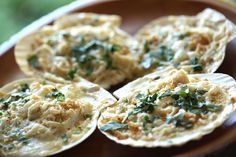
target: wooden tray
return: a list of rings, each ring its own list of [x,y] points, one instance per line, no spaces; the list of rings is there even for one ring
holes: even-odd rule
[[[189,15],[194,15],[207,7],[213,8],[223,13],[232,21],[236,24],[236,9],[225,3],[221,3],[215,0],[197,0],[193,1],[179,0],[134,0],[112,1],[99,1],[88,0],[81,5],[77,2],[62,8],[51,14],[37,21],[16,35],[8,42],[3,44],[0,49],[0,72],[1,76],[0,83],[2,85],[19,78],[25,77],[19,69],[15,62],[13,53],[14,49],[14,45],[17,40],[28,33],[42,26],[51,22],[56,18],[68,12],[89,12],[113,14],[121,15],[123,19],[122,28],[132,34],[136,32],[140,27],[151,20],[160,16],[169,15],[178,15],[182,14]],[[224,124],[209,135],[205,136],[200,141],[192,141],[181,147],[165,148],[135,148],[120,145],[108,139],[97,130],[96,130],[94,134],[81,144],[69,150],[57,155],[59,157],[79,156],[94,157],[118,157],[133,156],[137,157],[142,156],[149,156],[147,157],[156,156],[162,157],[173,156],[179,156],[183,157],[188,156],[201,156],[222,148],[236,139],[236,111],[232,115]],[[218,71],[236,77],[236,68],[233,67],[236,60],[236,38],[227,47],[226,57],[222,65]],[[94,1],[90,3],[88,3],[89,1]]]

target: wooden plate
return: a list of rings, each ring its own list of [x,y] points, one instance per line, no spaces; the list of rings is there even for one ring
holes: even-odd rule
[[[71,11],[84,12],[89,12],[113,14],[117,14],[122,16],[123,20],[122,28],[132,34],[136,32],[143,25],[151,20],[160,16],[169,15],[178,15],[182,14],[189,15],[194,15],[205,8],[210,7],[215,9],[223,13],[232,21],[236,24],[236,9],[224,3],[214,0],[197,0],[193,1],[175,0],[147,0],[143,1],[133,0],[126,0],[122,1],[101,1],[77,6],[77,2],[71,5],[58,10],[52,14],[45,17],[37,21],[32,25],[28,27],[22,32],[13,37],[9,42],[4,44],[0,49],[0,54],[2,54],[0,58],[0,75],[1,73],[0,84],[2,85],[19,78],[25,77],[20,71],[15,62],[13,52],[15,43],[19,38],[43,25],[50,23],[54,19],[61,15]],[[147,157],[156,156],[164,157],[171,156],[179,156],[183,157],[188,156],[200,156],[212,152],[225,146],[236,139],[236,111],[224,124],[209,135],[205,136],[200,141],[192,141],[180,147],[166,148],[135,148],[120,145],[108,139],[97,130],[92,136],[81,144],[69,150],[57,155],[58,157],[75,156],[98,157],[108,157],[133,156],[137,157],[142,156],[149,156]],[[218,71],[236,77],[236,68],[234,65],[236,58],[236,38],[227,47],[227,52],[226,57],[222,65]]]

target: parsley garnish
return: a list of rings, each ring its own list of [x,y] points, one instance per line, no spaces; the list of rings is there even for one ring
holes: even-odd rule
[[[148,68],[155,64],[160,65],[164,65],[168,64],[168,62],[172,61],[174,57],[174,51],[171,49],[163,45],[159,45],[155,51],[146,52],[148,53],[146,57],[143,59],[142,63],[141,63],[144,68]]]
[[[29,85],[25,83],[24,84],[20,84],[20,87],[19,91],[24,92],[28,91],[29,89],[30,91]]]
[[[135,98],[137,99],[137,103],[135,108],[131,111],[127,113],[127,115],[123,118],[122,123],[124,123],[129,117],[129,116],[137,114],[142,112],[151,113],[152,113],[157,105],[155,102],[158,98],[160,100],[169,96],[172,100],[169,105],[171,105],[198,115],[201,114],[206,114],[210,112],[217,112],[222,110],[222,106],[220,105],[214,105],[208,102],[206,102],[204,95],[207,91],[205,90],[200,89],[190,90],[190,88],[186,85],[179,85],[177,90],[167,90],[161,93],[156,93],[151,95],[149,91],[148,95],[139,93]],[[184,128],[188,129],[192,127],[192,122],[183,118],[183,114],[180,114],[180,115],[172,117],[167,115],[166,120],[166,121],[169,125],[169,123],[173,123],[177,126],[186,127]],[[148,119],[146,118],[144,123],[148,123]]]
[[[70,79],[73,80],[75,77],[75,75],[77,71],[77,69],[70,69],[67,74]]]
[[[29,93],[27,93],[30,89],[28,84],[20,84],[18,90],[17,88],[17,92],[11,93],[8,97],[4,98],[1,98],[0,100],[0,104],[2,104],[2,108],[6,110],[12,102],[16,101],[20,101],[19,100],[21,101],[17,103],[20,104],[24,104],[28,102],[29,100],[30,99],[26,99],[26,98],[28,94]]]
[[[151,130],[148,126],[148,124],[154,124],[152,123],[156,120],[154,119],[159,119],[160,117],[156,115],[149,115],[151,116],[145,115],[143,118],[143,132],[144,130],[145,134],[149,134],[147,133],[151,132]]]
[[[166,118],[166,123],[168,124],[172,123],[177,127],[184,127],[186,129],[191,129],[193,126],[193,122],[192,122],[189,120],[184,119],[184,113],[179,113],[173,116],[168,115]]]
[[[109,131],[113,131],[123,129],[128,129],[128,125],[127,124],[123,124],[115,122],[110,122],[104,125],[100,128],[101,130],[106,132]]]
[[[157,80],[161,78],[160,76],[157,76],[153,79],[156,80]]]
[[[59,91],[55,88],[54,88],[52,92],[47,94],[46,93],[46,97],[52,98],[56,98],[58,102],[59,101],[64,101],[65,99],[65,95]]]
[[[85,119],[91,119],[92,117],[92,115],[90,114],[84,114],[83,117]]]
[[[174,53],[172,49],[170,49],[163,45],[159,46],[158,47],[155,54],[154,53],[154,57],[156,54],[156,56],[160,61],[164,61],[167,62],[172,60],[174,56]]]
[[[68,138],[67,134],[65,134],[61,135],[61,136],[63,143],[68,143]]]
[[[180,85],[180,90],[176,92],[174,91],[168,90],[161,94],[161,96],[159,96],[159,99],[163,99],[162,98],[171,96],[173,99],[172,103],[170,104],[172,105],[193,113],[196,114],[202,114],[200,113],[206,114],[209,112],[216,112],[221,110],[223,106],[219,106],[211,104],[205,101],[204,94],[208,91],[202,90],[198,90],[198,89],[191,91],[186,85],[182,85],[181,87]]]
[[[190,59],[189,63],[194,71],[196,72],[201,71],[204,69],[202,67],[199,63],[199,62],[198,58],[194,57],[195,58]]]
[[[143,50],[145,53],[149,52],[150,48],[149,47],[149,43],[146,39],[145,41],[144,39]]]
[[[132,111],[128,113],[122,121],[122,123],[126,121],[127,120],[129,116],[137,114],[142,112],[151,113],[154,111],[154,106],[156,106],[155,101],[156,100],[158,95],[156,93],[152,95],[149,96],[149,95],[139,93],[135,98],[139,101],[138,102],[136,106]]]
[[[34,68],[38,68],[39,66],[38,56],[37,55],[34,55],[30,56],[27,60],[29,65],[30,65]]]
[[[29,141],[26,137],[21,137],[17,139],[18,142],[24,145],[26,145],[30,142]]]
[[[84,40],[81,44],[74,47],[73,46],[71,50],[72,54],[72,57],[75,57],[80,67],[87,70],[88,68],[89,72],[86,74],[89,75],[92,73],[95,66],[95,65],[92,64],[97,64],[99,58],[98,58],[92,54],[88,53],[92,50],[100,49],[102,50],[102,54],[101,59],[102,60],[105,62],[106,62],[106,68],[108,69],[112,68],[112,62],[111,53],[115,52],[115,51],[119,50],[119,46],[112,44],[104,42],[97,40],[93,40],[87,43],[84,43]]]

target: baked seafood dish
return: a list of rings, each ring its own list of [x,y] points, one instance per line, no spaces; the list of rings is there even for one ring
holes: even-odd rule
[[[16,61],[24,73],[31,76],[34,75],[38,75],[42,76],[46,73],[50,73],[62,78],[76,82],[82,77],[105,88],[109,88],[110,86],[119,84],[125,80],[129,80],[136,76],[140,68],[137,63],[138,58],[135,49],[137,46],[136,40],[125,32],[114,25],[86,25],[86,22],[84,25],[74,24],[72,20],[73,26],[63,26],[62,30],[58,25],[63,18],[51,26],[47,26],[36,32],[24,38],[16,45],[15,52]],[[68,22],[72,22],[68,18]]]
[[[37,78],[26,78],[28,79],[19,80],[6,85],[0,89],[0,156],[19,156],[23,157],[28,156],[45,156],[52,155],[70,148],[80,143],[90,136],[95,129],[99,112],[98,108],[102,103],[108,105],[115,102],[115,100],[112,95],[96,85],[86,81],[73,84],[60,84]]]
[[[174,67],[178,69],[183,69],[189,73],[212,73],[216,71],[223,61],[225,54],[225,50],[227,43],[231,41],[235,37],[236,29],[235,25],[231,22],[223,15],[215,10],[208,8],[199,13],[195,16],[171,16],[161,17],[157,19],[150,22],[140,29],[135,35],[141,44],[139,52],[141,52],[140,63],[141,66],[148,71],[153,71],[162,69],[168,66]]]
[[[236,84],[234,79],[225,74],[193,74],[191,75],[182,70],[174,70],[167,72],[166,76],[160,76],[159,73],[154,73],[134,81],[114,92],[114,93],[119,100],[111,106],[104,109],[99,118],[98,122],[98,126],[101,132],[111,139],[118,143],[139,147],[169,147],[177,145],[182,145],[191,140],[199,139],[204,135],[211,133],[214,129],[222,124],[230,115],[235,110],[236,90]],[[138,88],[134,87],[137,83],[141,86]]]

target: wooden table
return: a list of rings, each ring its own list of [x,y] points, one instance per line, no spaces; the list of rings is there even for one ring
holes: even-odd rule
[[[78,0],[68,5],[58,9],[36,21],[22,30],[22,31],[13,36],[10,40],[4,43],[0,47],[0,73],[1,75],[0,84],[4,84],[13,80],[20,78],[25,77],[19,70],[14,60],[13,52],[15,43],[21,38],[30,33],[51,22],[55,19],[71,11],[75,11],[79,8],[83,8],[82,11],[90,11],[110,13],[120,13],[122,14],[122,10],[116,9],[116,12],[114,10],[107,8],[108,6],[100,6],[100,8],[90,7],[85,7],[92,3],[96,2],[96,0]],[[122,155],[123,156],[127,156],[127,155],[136,157],[144,155],[149,157],[154,156],[158,156],[163,157],[165,153],[170,154],[168,151],[175,151],[182,154],[182,152],[189,154],[186,149],[192,149],[193,146],[199,147],[203,144],[209,142],[208,139],[214,138],[218,138],[221,132],[220,130],[225,128],[217,129],[219,131],[215,134],[215,132],[207,137],[204,137],[205,141],[199,144],[191,144],[195,142],[188,143],[187,145],[193,145],[189,147],[184,146],[184,148],[175,148],[167,150],[160,150],[134,149],[130,147],[123,146],[116,144],[108,139],[96,130],[96,131],[89,139],[85,141],[80,145],[72,149],[57,155],[59,157],[80,156],[107,157],[114,156],[118,157]],[[133,15],[126,8],[124,19],[124,23],[122,26],[125,30],[131,33],[134,33],[140,25],[138,17],[134,18]],[[236,141],[228,146],[212,154],[206,157],[236,157]],[[194,14],[205,7],[201,4],[198,4],[199,1],[204,2],[208,1],[210,6],[214,6],[214,4],[218,3],[218,9],[219,7],[219,0],[191,0],[196,1],[196,5],[193,11],[187,8],[189,4],[182,2],[185,10],[188,10],[190,14]],[[227,63],[221,67],[219,71],[223,71],[228,73],[232,75],[236,78],[236,71],[233,67],[229,68],[225,65],[230,64],[235,64],[236,57],[236,53],[230,53],[231,56],[227,58]],[[230,12],[234,12],[236,16],[236,4],[231,1],[229,5],[229,0],[220,0],[222,1],[220,5],[224,6],[231,11],[226,11],[227,16],[234,20],[236,23],[236,17],[231,16]],[[235,129],[235,136],[234,132],[227,138],[233,138],[229,140],[231,141],[236,138],[236,119],[233,123],[234,127],[229,129]],[[230,48],[226,51],[232,51],[236,52],[236,40],[230,44]],[[166,5],[166,9],[174,8],[176,14],[182,13],[183,8],[177,9],[173,5],[169,7]],[[222,145],[218,145],[214,148],[208,146],[204,151],[210,151],[206,149],[216,149],[221,148],[227,144],[225,143]],[[180,6],[177,2],[177,0],[168,0],[170,3],[174,3],[178,6]],[[194,152],[199,151],[198,148],[194,148]],[[146,22],[151,19],[142,19]],[[165,4],[167,0],[162,0]],[[133,18],[132,20],[126,20],[129,18]],[[178,0],[180,1],[188,1],[186,0]],[[139,23],[139,26],[134,25]],[[116,6],[114,4],[109,6]],[[231,6],[235,5],[235,8]],[[157,15],[163,15],[162,13]],[[137,2],[140,0],[136,0]]]

